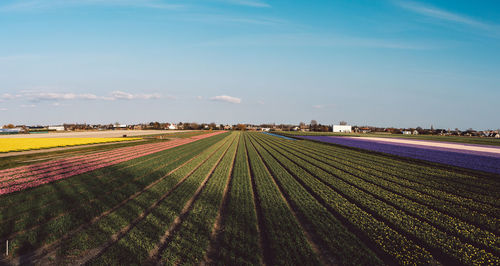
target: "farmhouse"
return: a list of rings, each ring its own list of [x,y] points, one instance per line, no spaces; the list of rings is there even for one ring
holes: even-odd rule
[[[500,133],[497,133],[495,136],[495,138],[500,138]]]
[[[177,128],[178,127],[174,124],[170,124],[168,127],[169,130],[176,130]]]
[[[65,130],[64,126],[49,126],[48,129],[50,131],[63,131]]]
[[[333,125],[333,132],[346,133],[351,133],[352,129],[352,126],[348,125]]]
[[[116,129],[126,129],[127,127],[127,125],[123,124],[117,124],[113,125],[113,128]]]

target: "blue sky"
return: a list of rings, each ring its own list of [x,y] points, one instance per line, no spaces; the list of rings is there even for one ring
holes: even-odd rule
[[[142,0],[2,0],[0,4],[0,124],[57,124],[65,122],[94,123],[133,123],[153,121],[171,122],[184,121],[227,123],[297,123],[314,119],[326,125],[343,120],[359,125],[410,127],[425,127],[495,129],[500,127],[500,15],[500,1],[410,1],[394,0],[366,1],[214,0],[192,1]]]

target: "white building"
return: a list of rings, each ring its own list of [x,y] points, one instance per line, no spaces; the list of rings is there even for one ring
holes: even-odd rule
[[[64,126],[49,126],[48,129],[50,131],[54,130],[55,131],[63,131],[65,130]]]
[[[177,128],[178,127],[174,124],[170,124],[168,127],[169,130],[176,130]]]
[[[333,125],[333,132],[344,133],[351,133],[352,131],[352,126],[348,125]]]

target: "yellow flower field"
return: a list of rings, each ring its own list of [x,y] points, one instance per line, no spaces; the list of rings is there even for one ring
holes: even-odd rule
[[[6,138],[4,139],[0,139],[0,152],[4,152],[19,151],[39,149],[56,147],[60,147],[80,145],[101,143],[114,142],[136,140],[141,138]]]

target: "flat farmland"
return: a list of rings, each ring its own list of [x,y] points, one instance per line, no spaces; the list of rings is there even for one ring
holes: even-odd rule
[[[291,140],[260,133],[238,132],[214,132],[205,134],[87,153],[0,170],[0,250],[4,251],[9,240],[9,255],[2,254],[1,264],[40,264],[133,265],[152,264],[175,265],[181,264],[240,265],[399,265],[415,264],[454,265],[500,265],[500,175],[409,160],[379,153],[303,140]]]
[[[130,137],[137,136],[153,135],[162,134],[172,134],[186,131],[170,130],[105,130],[99,131],[84,131],[62,132],[55,132],[36,134],[14,134],[0,135],[0,139],[17,138],[117,138],[126,135]]]

